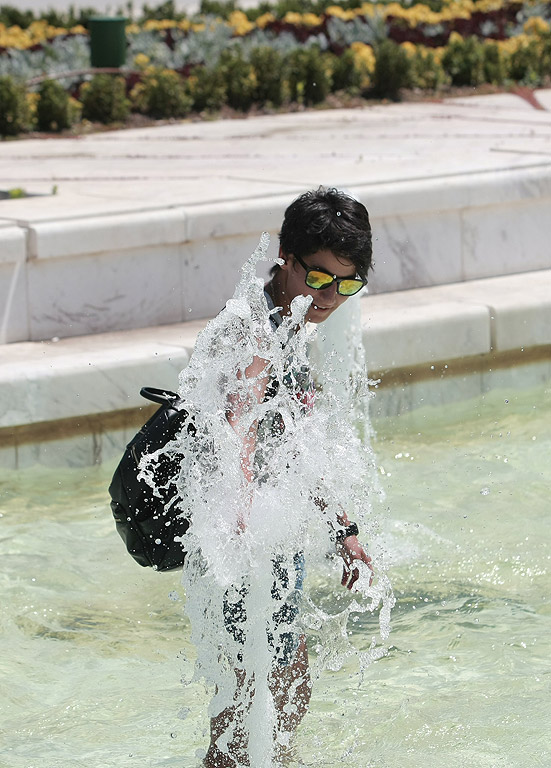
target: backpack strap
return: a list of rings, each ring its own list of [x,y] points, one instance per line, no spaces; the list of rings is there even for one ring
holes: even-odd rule
[[[168,390],[164,390],[151,387],[143,387],[140,391],[141,396],[150,401],[163,406],[175,407],[181,402],[178,394]]]

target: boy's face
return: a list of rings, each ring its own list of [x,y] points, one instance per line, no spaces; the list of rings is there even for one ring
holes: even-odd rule
[[[285,264],[281,266],[282,274],[282,284],[288,306],[297,295],[312,296],[313,300],[305,318],[307,322],[321,323],[350,297],[337,294],[337,285],[334,281],[329,287],[317,290],[305,284],[306,271],[291,254],[287,256],[280,252],[280,258],[285,259]],[[309,267],[322,269],[337,277],[356,278],[356,269],[351,261],[342,257],[338,257],[329,250],[323,250],[302,259]]]

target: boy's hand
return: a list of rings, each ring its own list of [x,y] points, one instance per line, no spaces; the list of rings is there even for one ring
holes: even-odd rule
[[[369,583],[370,587],[373,580],[373,569],[371,559],[363,549],[356,536],[348,536],[341,542],[337,551],[344,561],[343,572],[341,583],[350,590],[359,578],[359,569],[353,565],[355,560],[361,560],[369,568],[371,572]]]

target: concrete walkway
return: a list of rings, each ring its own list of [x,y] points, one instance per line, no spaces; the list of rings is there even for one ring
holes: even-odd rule
[[[3,142],[0,146],[1,186],[22,187],[31,193],[49,194],[55,184],[59,192],[56,197],[32,198],[0,205],[0,222],[53,220],[60,217],[60,208],[64,218],[153,210],[168,207],[251,200],[268,196],[292,195],[323,183],[344,187],[371,186],[371,205],[376,216],[377,187],[460,175],[503,172],[509,170],[551,166],[551,89],[534,93],[543,109],[537,109],[515,94],[499,94],[434,102],[383,105],[351,110],[324,110],[210,122],[178,123],[156,127],[103,133],[75,138]]]

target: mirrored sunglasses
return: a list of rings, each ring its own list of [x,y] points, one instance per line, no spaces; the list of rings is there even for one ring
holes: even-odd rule
[[[354,278],[340,278],[321,268],[317,267],[312,268],[303,261],[299,256],[295,254],[295,258],[306,271],[305,282],[307,286],[316,290],[322,290],[328,288],[336,281],[337,287],[337,293],[343,296],[351,296],[356,294],[366,285],[366,281],[358,277]]]

